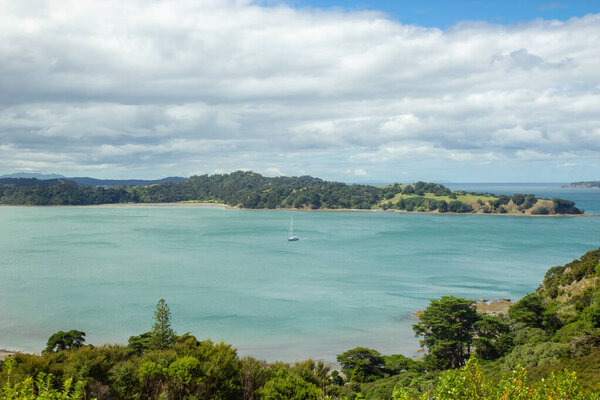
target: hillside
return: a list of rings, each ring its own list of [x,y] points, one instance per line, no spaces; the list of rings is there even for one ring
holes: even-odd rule
[[[52,181],[51,185],[45,181],[34,179],[18,179],[19,185],[0,182],[0,204],[27,205],[84,205],[126,203],[216,202],[239,208],[262,209],[292,208],[297,209],[350,209],[371,210],[375,209],[414,212],[536,215],[583,214],[571,201],[559,199],[538,199],[532,194],[515,194],[511,196],[453,191],[439,184],[420,182],[410,185],[397,184],[381,187],[326,181],[308,176],[267,178],[257,173],[238,171],[230,174],[194,176],[180,181],[172,181],[140,186],[123,185],[103,187],[79,185],[69,180]]]
[[[79,185],[94,186],[140,186],[149,185],[167,182],[180,182],[185,180],[187,178],[179,177],[168,177],[154,180],[132,179],[124,179],[120,180],[116,179],[99,179],[88,177],[72,177],[68,178],[65,178],[76,183]]]
[[[55,174],[25,173],[14,173],[0,176],[0,184],[8,179],[19,179],[32,182],[29,186],[46,186],[58,183],[61,180],[80,185],[91,186],[137,186],[148,185],[167,182],[179,182],[184,180],[187,178],[179,177],[168,177],[154,180],[134,179],[100,179],[88,177],[66,177],[61,175]]]
[[[44,187],[62,185],[72,185],[76,184],[75,182],[64,178],[41,179],[33,178],[0,178],[0,187],[19,188],[23,188],[27,187],[31,188],[36,187]]]

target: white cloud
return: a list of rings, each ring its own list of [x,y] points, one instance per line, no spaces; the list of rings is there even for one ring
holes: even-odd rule
[[[268,176],[284,176],[285,174],[275,167],[269,167],[264,170],[264,174]]]
[[[359,177],[369,176],[368,175],[367,171],[361,168],[356,168],[358,169],[347,169],[346,172],[347,175],[351,175]]]
[[[294,175],[317,159],[323,175],[346,169],[348,162],[367,162],[392,171],[386,163],[434,158],[453,163],[495,162],[501,160],[536,161],[600,156],[600,123],[596,115],[600,107],[600,14],[562,22],[537,20],[531,23],[506,26],[467,22],[446,30],[403,25],[377,13],[299,10],[285,6],[261,7],[248,1],[107,1],[63,0],[19,2],[0,0],[0,170],[32,168],[61,172],[88,168],[143,172],[152,176],[201,170],[231,170],[243,165],[268,173],[273,164]]]
[[[567,162],[563,163],[556,164],[557,168],[566,169],[581,167],[581,165],[577,163],[570,162]]]

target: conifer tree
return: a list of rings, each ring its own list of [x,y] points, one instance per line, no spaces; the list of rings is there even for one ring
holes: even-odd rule
[[[169,307],[164,299],[160,299],[157,304],[154,313],[155,322],[152,329],[150,343],[152,349],[159,350],[168,349],[174,342],[177,336],[171,326],[170,319],[171,316]]]

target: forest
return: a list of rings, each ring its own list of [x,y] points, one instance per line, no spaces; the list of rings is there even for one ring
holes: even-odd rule
[[[413,212],[546,215],[565,214],[582,214],[583,210],[578,209],[572,201],[560,199],[538,199],[534,194],[495,195],[491,193],[474,193],[462,191],[452,191],[443,185],[418,181],[413,184],[396,184],[379,187],[367,185],[332,182],[309,176],[291,177],[266,177],[250,171],[239,171],[227,174],[193,176],[182,181],[136,186],[114,186],[98,187],[81,185],[65,179],[46,181],[33,178],[6,178],[0,180],[0,204],[13,205],[86,205],[134,203],[213,202],[246,209],[273,209],[288,208],[304,210],[343,209],[370,210],[374,209]]]
[[[344,352],[337,357],[337,366],[309,359],[292,363],[263,361],[249,356],[240,356],[232,345],[198,338],[191,333],[176,334],[170,324],[171,313],[166,300],[160,299],[156,306],[151,330],[130,337],[127,345],[93,345],[85,343],[85,332],[74,329],[53,333],[41,354],[16,353],[0,363],[0,399],[216,399],[273,400],[277,399],[336,400],[380,399],[393,400],[429,399],[439,400],[462,399],[597,399],[600,389],[600,248],[589,252],[565,265],[549,268],[540,287],[510,307],[507,313],[493,315],[477,312],[474,300],[447,296],[432,300],[413,326],[414,334],[420,338],[424,351],[420,357],[410,357],[400,354],[385,355],[373,349],[358,347]]]

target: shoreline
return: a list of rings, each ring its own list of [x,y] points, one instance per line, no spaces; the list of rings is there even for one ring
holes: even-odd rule
[[[475,302],[475,306],[478,313],[490,315],[495,316],[508,313],[508,309],[517,302],[510,299],[499,299],[493,300],[482,298]],[[424,312],[424,310],[418,310],[410,314],[418,319]]]
[[[8,350],[9,349],[0,348],[0,361],[2,361],[8,357],[9,356],[11,356],[17,353],[18,353],[18,351]]]
[[[600,214],[593,214],[589,213],[579,214],[554,214],[538,215],[518,213],[455,213],[451,212],[441,213],[433,211],[418,211],[371,209],[351,209],[347,208],[333,209],[324,208],[316,209],[276,208],[272,209],[266,208],[254,209],[231,206],[223,203],[205,202],[172,202],[168,203],[116,203],[81,205],[48,205],[0,204],[0,207],[75,207],[98,208],[210,208],[230,210],[261,211],[283,211],[306,212],[383,212],[407,214],[443,215],[456,215],[499,216],[522,217],[545,218],[599,217]]]

